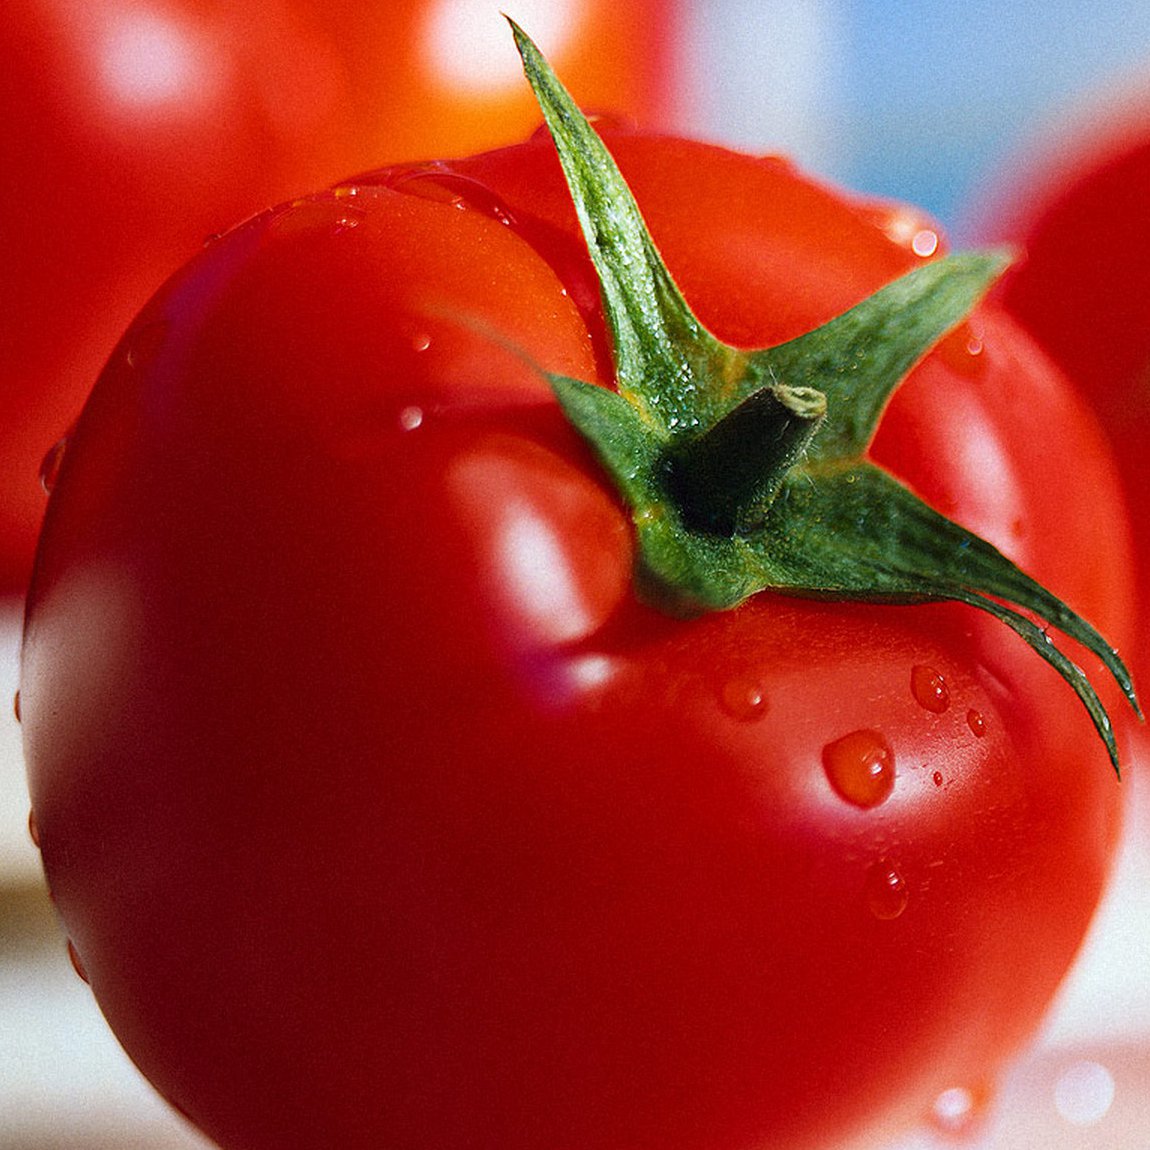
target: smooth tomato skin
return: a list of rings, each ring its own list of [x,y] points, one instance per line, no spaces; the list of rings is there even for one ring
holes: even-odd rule
[[[1115,101],[1059,132],[1057,142],[1018,163],[1009,180],[978,224],[982,233],[1017,244],[1024,256],[998,289],[1001,303],[1026,327],[1088,399],[1111,442],[1128,497],[1140,578],[1140,602],[1150,595],[1150,517],[1144,499],[1145,450],[1150,437],[1150,251],[1142,224],[1150,208],[1150,100],[1145,93]],[[1132,657],[1143,680],[1150,671],[1150,637],[1143,621]]]
[[[1013,635],[965,607],[815,603],[762,594],[734,610],[685,622],[642,605],[632,589],[632,529],[590,454],[561,416],[535,366],[609,383],[591,278],[549,144],[540,139],[453,165],[381,173],[270,213],[217,241],[155,298],[120,344],[62,461],[29,597],[20,694],[33,805],[48,882],[99,1003],[125,1047],[159,1089],[225,1149],[499,1146],[515,1150],[805,1150],[880,1140],[921,1119],[942,1089],[984,1086],[1037,1025],[1089,922],[1118,832],[1121,794],[1096,735],[1059,678]],[[1130,631],[1125,537],[1094,510],[1117,486],[1100,435],[1061,378],[1008,319],[987,308],[924,362],[893,400],[875,455],[994,539],[1121,643]],[[687,298],[722,338],[771,343],[832,315],[915,263],[900,210],[850,203],[774,161],[607,129],[607,137]],[[860,730],[886,742],[896,765],[891,796],[869,808],[844,800],[827,772],[827,747]],[[1039,451],[1034,425],[1077,453],[1074,478]],[[914,689],[917,667],[945,680],[946,701]],[[1066,562],[1066,537],[1083,553],[1108,550],[1106,563]]]
[[[195,253],[206,237],[259,210],[377,163],[469,152],[520,139],[538,120],[537,108],[518,71],[510,34],[493,8],[484,25],[458,5],[430,2],[367,5],[349,0],[304,0],[252,5],[200,0],[129,3],[125,0],[7,0],[0,8],[0,117],[0,234],[5,256],[0,274],[0,375],[5,417],[0,423],[0,594],[24,589],[45,502],[37,472],[47,451],[71,424],[120,335],[162,281]],[[659,124],[672,116],[671,30],[677,26],[676,4],[579,0],[541,31],[553,37],[555,59],[584,103]],[[488,26],[506,49],[508,69],[482,72],[498,51],[475,60],[475,84],[470,84],[450,34],[465,19],[479,37]]]

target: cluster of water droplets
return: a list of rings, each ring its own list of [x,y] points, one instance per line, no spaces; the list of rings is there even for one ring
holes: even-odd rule
[[[846,803],[863,810],[875,809],[887,801],[894,791],[897,775],[895,752],[886,737],[877,729],[863,728],[846,733],[824,745],[821,763],[832,792]],[[898,918],[908,906],[911,890],[896,860],[885,855],[870,863],[865,880],[865,898],[872,915],[881,920]],[[770,698],[762,681],[753,675],[741,674],[729,679],[718,691],[718,700],[723,713],[741,722],[755,722],[768,715]],[[927,664],[917,664],[911,668],[909,683],[911,696],[927,714],[942,716],[952,705],[951,691],[943,675]],[[971,735],[980,739],[986,735],[986,722],[980,711],[969,707],[964,718]],[[942,771],[933,770],[931,777],[935,786],[941,788],[947,783]]]

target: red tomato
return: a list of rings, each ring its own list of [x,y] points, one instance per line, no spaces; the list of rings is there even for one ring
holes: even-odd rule
[[[1145,452],[1150,439],[1150,244],[1143,224],[1150,213],[1150,98],[1144,93],[1104,107],[1069,128],[1064,122],[1049,149],[1017,165],[992,217],[982,220],[982,232],[1018,243],[1026,256],[1001,284],[1001,301],[1030,331],[1088,397],[1111,440],[1128,495],[1142,580],[1141,602],[1150,594],[1150,512],[1145,499]],[[1143,625],[1135,660],[1150,670],[1150,640]]]
[[[211,234],[273,203],[378,163],[468,151],[520,139],[539,119],[503,24],[493,6],[440,2],[366,4],[352,0],[280,0],[252,5],[209,0],[6,0],[0,7],[0,239],[2,243],[0,373],[5,416],[0,422],[0,594],[22,590],[45,500],[36,474],[45,452],[70,424],[121,332],[155,288]],[[540,31],[583,102],[658,122],[668,111],[666,71],[675,6],[648,0],[569,0],[539,13]]]
[[[150,1080],[224,1148],[247,1149],[497,1146],[510,1150],[805,1150],[890,1134],[918,1120],[945,1088],[981,1090],[1036,1026],[1079,944],[1100,892],[1118,825],[1120,792],[1092,726],[1053,669],[991,618],[962,605],[877,606],[756,595],[737,608],[683,621],[641,604],[632,586],[633,531],[617,497],[535,366],[610,385],[613,375],[596,283],[549,140],[539,135],[524,145],[441,165],[389,169],[265,214],[216,241],[151,302],[118,347],[63,458],[30,591],[21,698],[33,807],[47,875],[71,941],[111,1026]],[[1101,436],[1059,374],[1007,317],[987,306],[937,348],[893,398],[874,453],[935,505],[996,542],[1118,641],[1128,637],[1128,558],[1105,508],[1118,494]],[[659,246],[699,316],[723,340],[763,346],[803,333],[922,261],[931,225],[907,210],[852,202],[777,161],[604,128]]]

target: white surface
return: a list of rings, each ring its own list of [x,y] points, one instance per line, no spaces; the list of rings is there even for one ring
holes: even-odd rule
[[[0,893],[6,886],[36,881],[40,873],[38,857],[29,839],[27,822],[29,806],[20,741],[20,733],[13,706],[18,682],[18,659],[21,607],[19,600],[0,598]]]

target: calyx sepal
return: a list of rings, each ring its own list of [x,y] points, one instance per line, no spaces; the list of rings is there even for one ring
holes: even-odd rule
[[[654,605],[680,615],[726,609],[763,590],[810,597],[901,603],[952,600],[986,611],[1012,629],[1061,674],[1085,706],[1117,770],[1118,748],[1109,714],[1086,674],[1050,640],[1051,625],[1097,655],[1140,715],[1130,675],[1117,653],[1092,626],[987,542],[941,515],[865,456],[887,402],[897,385],[940,338],[964,319],[1010,261],[1004,252],[959,253],[925,263],[808,334],[773,347],[748,351],[722,343],[702,326],[679,291],[647,231],[638,207],[606,147],[526,34],[510,20],[527,75],[553,138],[597,276],[614,354],[617,390],[552,374],[550,384],[567,417],[594,449],[631,512],[637,539],[639,593]]]

